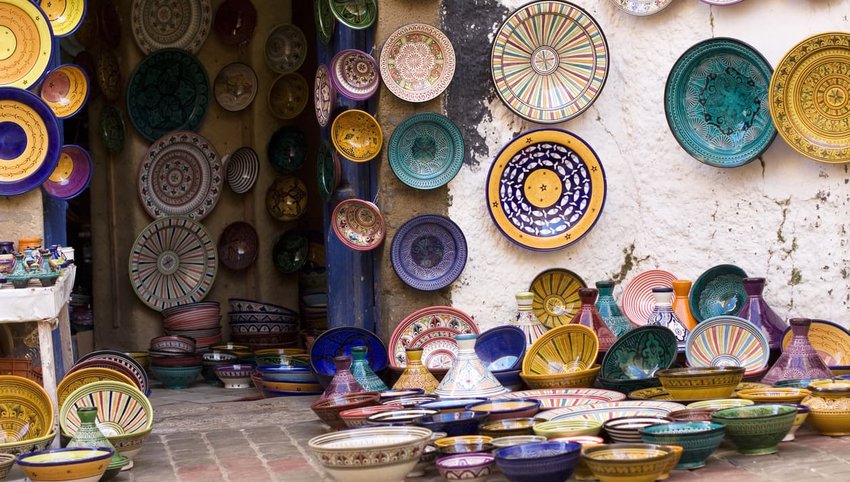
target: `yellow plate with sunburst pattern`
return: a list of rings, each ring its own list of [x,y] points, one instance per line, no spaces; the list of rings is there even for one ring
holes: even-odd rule
[[[550,330],[540,336],[528,350],[523,360],[522,369],[522,374],[539,375],[548,375],[562,373],[570,373],[585,370],[592,366],[598,354],[599,345],[597,336],[592,329],[578,324],[567,324]]]

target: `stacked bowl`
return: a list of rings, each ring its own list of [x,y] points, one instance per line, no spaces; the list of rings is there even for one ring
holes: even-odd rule
[[[310,367],[309,358],[304,349],[288,348],[280,348],[278,349],[263,349],[255,352],[256,369],[253,380],[263,396],[267,398],[286,396],[311,395],[322,393],[322,388]]]
[[[255,300],[232,298],[228,301],[230,305],[229,319],[230,329],[230,337],[233,342],[246,344],[256,349],[293,346],[297,344],[299,323],[298,313],[285,307]]]
[[[195,340],[188,337],[176,335],[169,335],[152,338],[149,351],[151,372],[166,388],[173,389],[188,388],[201,372],[203,367],[203,359],[201,354],[196,353]]]
[[[221,341],[221,315],[219,303],[214,301],[197,302],[168,308],[162,311],[163,319],[163,327],[167,335],[192,337],[195,341],[195,348],[200,351],[207,349],[208,347]]]
[[[320,330],[327,329],[328,324],[327,319],[327,307],[328,297],[325,289],[310,289],[301,292],[300,303],[300,309],[305,328],[319,329]]]
[[[95,368],[106,369],[118,372],[128,378],[132,380],[134,386],[146,395],[150,395],[150,385],[147,372],[140,363],[133,357],[124,353],[112,350],[97,350],[81,357],[66,373],[66,377],[72,373],[90,368]]]

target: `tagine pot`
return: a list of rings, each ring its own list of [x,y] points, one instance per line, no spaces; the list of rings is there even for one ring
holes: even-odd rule
[[[351,393],[357,393],[366,391],[355,378],[350,370],[352,363],[352,358],[349,356],[338,356],[334,358],[334,362],[336,373],[320,398],[321,400]]]
[[[570,323],[580,324],[592,329],[596,333],[599,343],[599,352],[606,352],[617,341],[617,336],[610,330],[597,310],[596,311],[595,303],[598,293],[597,289],[593,288],[580,288],[578,291],[581,302],[581,306],[572,319]]]
[[[794,318],[789,321],[793,336],[789,344],[783,351],[781,355],[762,379],[761,383],[773,384],[779,381],[791,379],[809,379],[832,378],[832,373],[809,342],[808,333],[811,323],[811,319],[801,318]]]
[[[367,346],[356,346],[351,348],[352,360],[350,371],[359,384],[367,391],[374,391],[383,392],[389,389],[382,379],[376,375],[369,365],[367,358]]]
[[[597,311],[605,323],[615,336],[619,337],[626,333],[635,327],[623,314],[621,309],[617,304],[613,296],[614,284],[613,280],[597,281],[596,285],[598,292],[598,296],[595,304]]]
[[[436,389],[435,394],[441,398],[489,398],[509,392],[484,365],[476,354],[474,347],[477,335],[473,334],[461,334],[456,336],[458,351],[456,361]]]
[[[410,389],[423,389],[425,394],[429,394],[436,390],[440,383],[421,361],[423,353],[421,349],[407,349],[406,354],[407,364],[403,372],[392,388],[395,391]]]
[[[765,278],[743,278],[743,285],[748,296],[737,316],[745,319],[763,331],[768,335],[769,345],[771,349],[779,349],[787,326],[783,319],[767,304],[762,295],[765,285]]]

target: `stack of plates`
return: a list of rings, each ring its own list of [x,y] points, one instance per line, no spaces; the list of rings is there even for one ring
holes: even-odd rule
[[[230,325],[230,338],[232,342],[247,344],[253,349],[293,346],[297,344],[298,338],[299,320],[298,313],[288,308],[261,301],[231,298],[230,303],[229,321]]]
[[[220,322],[221,316],[219,303],[214,301],[207,301],[180,305],[163,310],[163,328],[167,335],[192,337],[195,341],[196,352],[204,351],[212,345],[220,343],[222,339]]]
[[[297,363],[279,364],[258,364],[255,381],[262,393],[267,398],[283,396],[312,395],[322,393],[323,389],[319,383],[308,362],[297,359]]]
[[[149,381],[147,374],[143,367],[134,359],[128,355],[121,352],[110,350],[97,350],[81,357],[73,367],[67,372],[66,377],[71,373],[87,368],[103,368],[115,371],[129,378],[139,390],[148,395],[150,394]]]
[[[327,309],[328,296],[325,289],[302,290],[300,300],[300,310],[303,318],[304,328],[323,330],[328,328]]]

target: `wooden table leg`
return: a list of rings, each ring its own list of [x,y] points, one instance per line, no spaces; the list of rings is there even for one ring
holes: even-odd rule
[[[39,347],[43,380],[43,386],[50,398],[54,408],[54,429],[58,431],[57,423],[59,411],[57,396],[57,387],[53,347],[52,328],[52,320],[48,321],[38,321]],[[59,437],[57,436],[54,444],[58,443]]]
[[[74,363],[73,346],[71,336],[69,315],[67,302],[60,311],[58,320],[62,357],[63,364],[60,379],[70,370]]]

